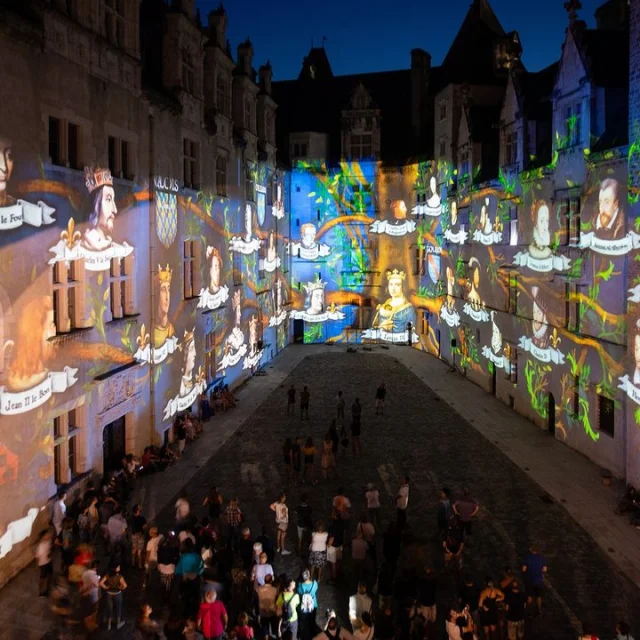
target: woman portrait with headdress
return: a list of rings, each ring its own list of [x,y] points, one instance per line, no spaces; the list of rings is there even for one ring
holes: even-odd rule
[[[236,289],[233,296],[232,304],[235,320],[235,325],[227,339],[225,350],[228,351],[237,352],[242,346],[244,344],[245,338],[241,328],[242,307],[241,306],[241,294],[240,289]]]
[[[0,207],[7,207],[16,203],[16,199],[8,193],[8,184],[11,178],[14,166],[12,142],[9,138],[0,135]]]
[[[390,297],[382,304],[377,306],[377,310],[372,324],[372,328],[390,332],[402,332],[407,330],[407,324],[410,323],[415,327],[416,323],[416,314],[415,309],[412,304],[408,301],[403,290],[403,286],[406,276],[405,272],[395,269],[392,271],[387,271],[387,282],[388,292]]]
[[[547,314],[548,306],[546,301],[538,286],[531,286],[531,293],[533,301],[532,306],[532,341],[534,345],[541,349],[545,349],[549,347],[550,338]]]
[[[211,295],[215,295],[220,291],[221,287],[222,259],[218,250],[214,247],[208,246],[206,250],[206,258],[209,264],[209,285],[208,290]]]
[[[195,328],[191,331],[184,330],[184,341],[180,346],[183,355],[182,374],[179,394],[182,398],[192,391],[194,385],[193,378],[193,371],[195,367],[196,352],[194,336]]]
[[[551,242],[549,226],[550,218],[549,208],[545,200],[536,200],[533,204],[531,213],[533,222],[533,240],[529,247],[529,253],[533,258],[542,259],[548,258],[552,253],[550,246]]]
[[[480,275],[480,263],[478,259],[473,256],[469,261],[468,265],[471,270],[471,277],[468,284],[469,290],[467,296],[467,301],[475,311],[479,311],[484,305],[479,293]]]
[[[82,244],[85,249],[92,251],[102,251],[112,246],[113,242],[112,237],[117,210],[113,180],[109,169],[85,167],[85,183],[89,193],[88,206],[90,227],[84,232]]]

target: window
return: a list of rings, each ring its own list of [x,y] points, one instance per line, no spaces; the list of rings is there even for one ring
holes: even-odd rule
[[[305,143],[294,143],[293,148],[293,156],[296,157],[303,157],[303,158],[307,156],[307,144]]]
[[[197,189],[199,185],[199,162],[198,158],[199,152],[197,143],[186,138],[183,141],[183,175],[185,187]]]
[[[373,155],[373,133],[365,133],[355,134],[351,133],[351,142],[350,157],[354,159],[358,159],[371,158]]]
[[[575,146],[581,144],[582,138],[582,104],[579,102],[572,105],[565,107],[565,129],[566,145],[569,147]]]
[[[182,63],[182,88],[188,93],[193,94],[195,91],[195,76],[193,59],[191,53],[187,50],[183,48],[181,61]]]
[[[204,362],[206,379],[210,383],[216,376],[215,344],[215,331],[211,329],[205,333],[205,347]]]
[[[53,423],[54,467],[54,475],[55,481],[58,486],[66,484],[79,474],[85,471],[85,462],[83,454],[86,434],[84,429],[85,419],[85,408],[82,406],[54,418]]]
[[[439,155],[442,157],[446,155],[447,149],[447,143],[446,138],[442,138],[439,143]]]
[[[571,331],[578,333],[580,330],[580,285],[573,283],[566,283],[565,288],[565,317],[566,327]]]
[[[200,251],[201,245],[199,240],[184,240],[183,275],[184,299],[189,299],[198,295],[200,288],[200,273],[199,269],[200,261]]]
[[[424,247],[421,245],[416,245],[414,248],[414,275],[418,275],[422,276],[425,275],[425,270]]]
[[[216,76],[216,107],[218,111],[225,116],[229,116],[228,89],[228,82],[226,77],[222,71],[219,71]]]
[[[509,286],[508,289],[508,312],[511,314],[517,314],[517,302],[518,290],[517,273],[511,272],[510,270],[508,277]]]
[[[118,47],[123,47],[125,43],[125,0],[105,0],[105,36],[110,43]]]
[[[445,102],[441,102],[439,108],[439,118],[441,121],[446,119],[447,117],[447,103]]]
[[[244,128],[250,131],[254,131],[253,114],[253,109],[252,100],[247,97],[244,102]]]
[[[568,200],[567,214],[568,228],[568,244],[574,246],[579,244],[580,240],[581,227],[580,208],[580,201],[579,197],[573,197]]]
[[[53,117],[49,117],[48,126],[48,146],[49,156],[52,164],[69,167],[73,169],[77,169],[81,168],[81,133],[79,124]]]
[[[225,196],[227,195],[226,185],[227,183],[227,158],[219,155],[216,159],[216,192],[218,195]]]
[[[598,429],[602,432],[613,437],[615,429],[614,421],[615,415],[615,404],[613,400],[599,394],[598,397]]]
[[[510,129],[505,132],[505,150],[504,165],[515,165],[518,161],[518,132],[514,129]]]
[[[133,255],[122,258],[112,258],[110,269],[110,302],[112,319],[118,319],[135,314],[133,277],[134,269],[134,260]]]
[[[237,252],[233,252],[232,273],[232,277],[234,286],[240,286],[242,283],[242,255]]]
[[[461,179],[469,175],[470,171],[470,161],[469,163],[470,157],[469,150],[465,148],[460,155],[460,168],[459,172]]]
[[[63,262],[56,263],[52,268],[53,281],[52,285],[53,293],[53,304],[54,322],[56,329],[56,334],[63,334],[82,327],[83,323],[85,267],[83,258],[80,260],[70,261],[68,266]]]
[[[509,239],[510,246],[518,246],[518,209],[517,204],[513,206],[509,207]]]
[[[255,202],[256,198],[255,194],[254,165],[248,162],[245,174],[245,184],[246,198],[248,201]]]
[[[109,168],[113,176],[129,179],[132,177],[131,167],[132,165],[132,144],[128,141],[119,139],[113,136],[108,136],[108,152]]]

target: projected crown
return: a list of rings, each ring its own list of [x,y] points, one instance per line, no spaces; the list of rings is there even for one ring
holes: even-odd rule
[[[327,283],[318,280],[316,281],[307,283],[304,287],[305,291],[309,294],[316,290],[320,290],[324,291]]]
[[[93,193],[97,189],[105,185],[109,186],[113,186],[113,179],[109,169],[85,167],[85,176],[86,186],[89,193]]]
[[[172,275],[172,270],[168,264],[167,264],[166,268],[162,269],[161,265],[158,265],[158,278],[161,283],[171,283]]]
[[[397,269],[393,269],[393,271],[387,271],[386,273],[388,281],[389,280],[393,278],[398,278],[404,281],[406,277],[406,273],[404,271],[400,271]]]

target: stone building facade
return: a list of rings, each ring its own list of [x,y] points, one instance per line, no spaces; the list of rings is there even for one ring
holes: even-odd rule
[[[48,519],[48,502],[63,485],[73,493],[87,478],[117,468],[123,455],[171,441],[175,416],[199,407],[200,396],[223,384],[235,386],[254,373],[287,344],[288,259],[284,251],[289,232],[286,175],[275,168],[275,112],[269,63],[254,71],[252,43],[241,43],[234,57],[227,42],[225,10],[214,10],[202,27],[192,0],[99,0],[49,0],[45,2],[6,2],[0,10],[0,63],[4,79],[0,113],[0,347],[0,503],[0,585],[31,559],[30,540]]]

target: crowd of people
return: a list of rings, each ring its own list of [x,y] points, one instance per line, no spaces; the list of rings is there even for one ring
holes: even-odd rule
[[[140,465],[131,455],[122,461],[122,469],[68,503],[63,489],[53,505],[51,528],[43,533],[36,550],[40,596],[49,596],[61,637],[86,637],[100,629],[117,631],[127,625],[127,591],[136,583],[137,616],[131,636],[139,640],[261,639],[304,640],[439,640],[444,636],[450,640],[521,640],[527,637],[530,618],[542,617],[547,561],[533,544],[520,566],[503,568],[498,579],[487,576],[480,585],[467,567],[474,548],[473,524],[481,508],[467,487],[454,495],[447,487],[441,489],[431,547],[443,549],[436,562],[424,560],[410,520],[410,477],[402,476],[392,501],[393,517],[381,506],[381,494],[374,482],[365,483],[352,494],[343,486],[337,486],[330,503],[321,513],[314,513],[311,504],[317,482],[339,482],[338,459],[362,457],[361,433],[362,405],[357,397],[351,405],[350,442],[344,425],[346,400],[340,391],[321,450],[317,451],[311,436],[286,438],[283,448],[286,488],[268,507],[274,523],[260,522],[259,533],[248,524],[260,520],[231,495],[227,501],[216,487],[211,487],[202,503],[193,504],[185,491],[176,499],[174,524],[163,529],[147,520],[140,505],[129,505],[137,473],[151,463],[163,466],[167,454],[152,451],[157,458]],[[189,416],[176,423],[176,447],[168,449],[178,459],[190,434],[197,439],[198,429]],[[386,389],[381,384],[374,393],[376,413],[384,416]],[[308,419],[311,391],[305,386],[300,397],[300,417]],[[296,390],[293,384],[287,391],[287,415],[295,415]],[[615,640],[632,640],[627,622],[618,622]],[[59,552],[59,570],[54,580],[53,559]],[[334,606],[321,611],[320,603],[326,597]],[[321,475],[316,475],[315,460],[320,453]],[[580,640],[599,640],[585,632]],[[290,495],[299,494],[294,506],[290,506]]]

